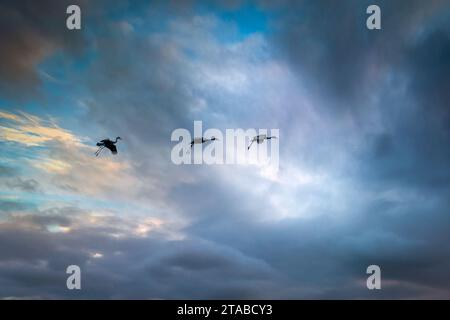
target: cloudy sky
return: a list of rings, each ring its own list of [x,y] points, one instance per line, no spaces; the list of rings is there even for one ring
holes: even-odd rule
[[[124,1],[52,1],[2,0],[0,10],[0,298],[276,298],[450,298],[450,3],[446,1],[362,1]],[[193,130],[194,120],[203,120],[203,128],[279,129],[279,171],[270,170],[264,165],[173,165],[170,156],[174,143],[169,140],[174,128]],[[76,2],[82,9],[82,30],[66,30],[66,7]],[[366,7],[376,2],[382,10],[382,30],[366,29]],[[75,264],[82,269],[82,290],[66,290],[66,267]],[[373,263],[382,269],[382,290],[366,289],[366,268]],[[97,140],[121,136],[116,157],[107,152],[95,158]]]

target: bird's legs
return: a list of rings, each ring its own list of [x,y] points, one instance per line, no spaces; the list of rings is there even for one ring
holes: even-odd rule
[[[95,152],[95,156],[97,156],[101,153],[100,152],[106,147],[103,146],[99,147],[99,149]]]

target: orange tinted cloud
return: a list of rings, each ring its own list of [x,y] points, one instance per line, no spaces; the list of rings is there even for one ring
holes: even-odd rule
[[[54,123],[54,121],[48,121],[32,115],[22,112],[19,114],[9,113],[11,112],[0,111],[0,118],[5,124],[0,125],[0,140],[22,144],[28,146],[41,146],[52,140],[58,140],[70,143],[80,143],[80,139],[67,130],[61,128]]]

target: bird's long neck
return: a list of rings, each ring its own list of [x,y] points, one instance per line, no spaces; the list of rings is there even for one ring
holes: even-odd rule
[[[117,143],[118,139],[117,136],[114,142],[115,143]]]

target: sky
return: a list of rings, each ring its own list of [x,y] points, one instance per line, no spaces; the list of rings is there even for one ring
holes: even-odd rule
[[[355,1],[131,1],[1,0],[0,13],[0,298],[53,299],[446,299],[450,297],[450,2],[437,0]],[[175,165],[171,160],[171,132],[180,127],[192,131],[195,120],[203,121],[203,129],[279,129],[279,171],[270,170],[264,165]],[[66,29],[66,7],[72,3],[81,6],[82,30]],[[96,141],[121,135],[116,156],[106,152],[95,158]],[[381,8],[381,30],[366,29],[366,8],[373,3]],[[367,290],[367,267],[374,264],[381,267],[382,290]],[[70,265],[81,266],[81,290],[66,289],[66,269]]]

